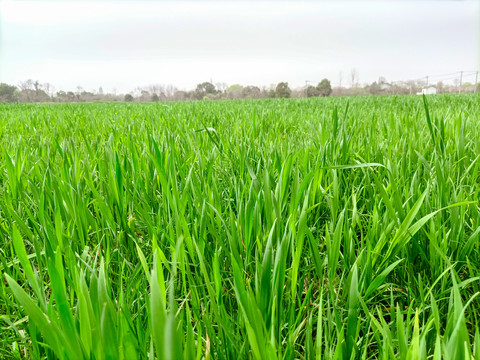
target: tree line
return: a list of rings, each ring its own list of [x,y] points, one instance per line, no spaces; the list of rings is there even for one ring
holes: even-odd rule
[[[296,89],[292,90],[287,82],[281,82],[275,85],[261,88],[253,85],[243,86],[239,84],[228,86],[223,83],[214,84],[210,82],[199,83],[194,90],[186,91],[178,89],[170,85],[151,85],[142,88],[138,87],[128,94],[117,94],[115,90],[106,94],[101,87],[96,91],[86,91],[80,87],[73,91],[55,90],[51,84],[31,80],[20,82],[18,86],[0,83],[0,102],[79,102],[102,101],[138,101],[142,102],[173,101],[202,100],[242,99],[277,98],[302,97],[304,91]],[[328,96],[333,92],[329,79],[323,79],[319,84],[308,91],[308,96]]]
[[[291,89],[288,82],[281,82],[277,84],[262,88],[252,85],[245,86],[238,84],[228,86],[223,83],[217,83],[205,82],[198,84],[194,90],[184,91],[170,85],[155,84],[144,87],[138,87],[126,94],[118,93],[116,91],[104,92],[101,86],[98,90],[87,91],[79,86],[73,91],[55,90],[54,86],[48,83],[42,83],[30,79],[19,83],[18,86],[2,83],[0,85],[0,102],[82,102],[105,101],[147,102],[170,101],[208,100],[239,99],[286,98],[368,95],[414,94],[422,90],[426,85],[421,81],[410,81],[390,83],[381,76],[378,81],[363,86],[353,82],[350,87],[332,86],[331,82],[326,78],[320,81],[316,86],[310,85],[299,88]],[[460,89],[458,84],[450,85],[439,82],[434,86],[437,93],[466,92],[475,92],[473,84],[465,83]]]

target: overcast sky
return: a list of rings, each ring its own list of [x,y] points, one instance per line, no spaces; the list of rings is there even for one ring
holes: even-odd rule
[[[317,82],[326,76],[336,85],[343,74],[342,85],[350,85],[351,68],[357,69],[361,83],[372,82],[384,75],[389,81],[480,69],[480,0],[452,1],[325,1],[130,1],[24,1],[0,0],[0,82],[15,84],[29,78],[53,84],[58,89],[70,90],[80,86],[87,90],[98,89],[100,85],[106,91],[128,92],[136,87],[157,83],[174,85],[188,90],[203,81],[263,85],[286,81],[293,87],[304,85],[306,80]],[[466,81],[474,81],[474,75],[468,75]]]

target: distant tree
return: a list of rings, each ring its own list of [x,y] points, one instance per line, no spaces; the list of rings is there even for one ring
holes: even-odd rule
[[[27,79],[27,80],[19,82],[20,93],[19,96],[19,100],[23,102],[29,102],[33,101],[34,94],[33,87],[33,80],[29,79]]]
[[[33,88],[23,87],[19,94],[19,101],[24,102],[45,102],[50,101],[50,98],[48,94],[42,89],[40,84],[37,82],[31,84],[34,84]]]
[[[316,97],[320,95],[320,94],[319,90],[315,87],[310,85],[306,89],[306,96],[309,97]]]
[[[98,98],[94,93],[93,91],[87,91],[83,90],[80,94],[80,97],[81,101],[85,102],[89,102],[93,101],[98,100]]]
[[[189,100],[192,93],[184,91],[181,90],[177,90],[173,95],[173,100],[178,101],[182,101]]]
[[[289,87],[287,82],[282,82],[278,83],[275,89],[275,97],[280,98],[289,98],[291,95],[291,91]]]
[[[262,88],[262,97],[265,98],[275,98],[276,94],[275,92],[275,88],[269,89],[264,88],[263,90]]]
[[[202,99],[207,100],[218,100],[222,98],[222,94],[220,92],[216,92],[218,93],[212,94],[213,93],[206,94],[204,98]]]
[[[212,83],[208,82],[203,82],[205,83],[198,84],[195,91],[195,98],[201,100],[205,98],[205,96],[209,95],[213,95],[217,93],[215,87]]]
[[[359,78],[358,72],[356,68],[353,68],[350,73],[351,85],[351,87],[356,87],[358,82],[358,76]]]
[[[56,92],[55,96],[55,100],[59,102],[67,102],[68,100],[67,93],[65,91],[61,90],[57,92]]]
[[[465,92],[474,92],[475,86],[473,83],[469,82],[464,82],[462,85],[462,91]]]
[[[377,82],[374,82],[368,86],[367,89],[369,93],[373,95],[377,95],[381,93],[382,88],[381,87]]]
[[[139,101],[143,102],[147,102],[151,100],[151,94],[146,90],[140,90],[140,96],[138,98]]]
[[[251,86],[245,86],[242,90],[242,97],[245,98],[261,98],[261,91],[259,87],[249,85]]]
[[[339,74],[338,87],[340,88],[342,87],[343,77],[343,71],[340,71]]]
[[[77,86],[75,94],[77,98],[78,102],[79,101],[81,100],[81,96],[82,92],[84,92],[83,88],[81,86]]]
[[[243,86],[238,84],[236,84],[229,86],[226,90],[226,91],[228,98],[234,99],[238,99],[243,97],[242,94],[243,90]]]
[[[134,99],[132,95],[130,94],[126,94],[124,97],[124,101],[127,102],[132,102]]]
[[[408,91],[410,94],[414,94],[420,91],[422,87],[420,83],[419,85],[419,82],[414,80],[408,80],[404,82],[404,85],[407,89],[408,87]]]
[[[216,90],[222,93],[225,93],[226,92],[228,87],[226,83],[220,82],[219,82],[215,84]]]
[[[68,91],[67,94],[68,99],[70,100],[67,100],[71,102],[75,101],[76,96],[72,91]]]
[[[438,93],[443,93],[444,91],[444,83],[442,81],[438,81],[436,86],[437,92]]]
[[[18,99],[18,90],[16,86],[5,84],[7,83],[1,83],[0,86],[0,102],[16,102]]]
[[[152,84],[147,87],[147,89],[148,91],[153,94],[157,94],[157,95],[165,92],[165,88],[164,85],[160,84]]]
[[[51,84],[47,82],[42,85],[42,88],[49,97],[52,98],[54,94],[55,90],[55,87]]]
[[[51,100],[50,96],[44,91],[45,90],[40,89],[36,92],[35,97],[35,101],[38,102],[46,102]]]
[[[239,84],[234,84],[230,86],[225,90],[228,92],[234,92],[232,91],[242,90],[243,88],[243,86]]]
[[[158,95],[155,93],[153,93],[151,97],[151,101],[154,102],[158,102],[160,100]]]
[[[320,96],[324,97],[328,96],[332,93],[332,89],[330,81],[327,79],[325,78],[321,80],[321,82],[317,85],[317,89],[318,91]]]
[[[33,83],[34,83],[32,79],[27,79],[27,80],[19,82],[19,87],[21,91],[28,90],[33,90]]]
[[[453,84],[455,88],[454,92],[459,92],[460,90],[460,79],[457,78],[453,80]],[[426,87],[426,84],[424,84],[424,87]]]

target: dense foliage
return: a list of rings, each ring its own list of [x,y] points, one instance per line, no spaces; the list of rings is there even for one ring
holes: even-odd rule
[[[480,306],[479,202],[480,180],[480,111],[478,95],[438,95],[424,99],[420,96],[291,99],[179,103],[36,104],[0,105],[0,344],[0,358],[121,359],[293,359],[358,359],[389,358],[480,359],[480,339],[478,313]]]

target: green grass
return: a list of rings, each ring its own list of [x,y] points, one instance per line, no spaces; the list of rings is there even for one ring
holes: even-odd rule
[[[480,305],[480,206],[480,111],[478,95],[446,95],[423,98],[418,96],[337,98],[145,104],[122,104],[0,105],[0,359],[353,359],[480,359],[479,309]]]

